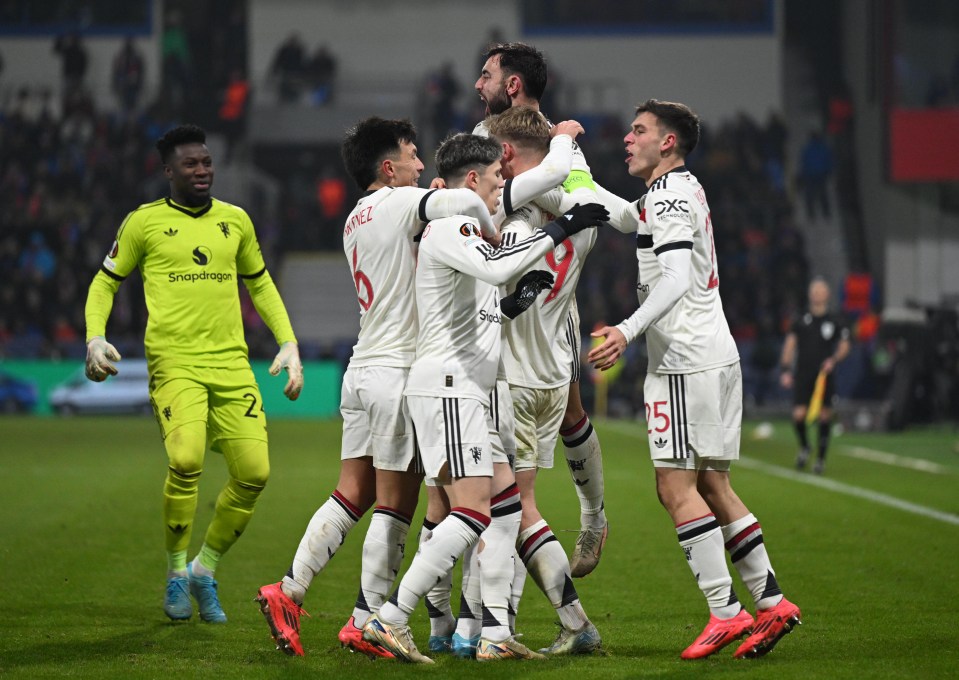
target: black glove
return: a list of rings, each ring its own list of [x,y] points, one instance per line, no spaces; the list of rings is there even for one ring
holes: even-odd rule
[[[547,290],[553,286],[554,278],[552,274],[543,270],[533,270],[523,275],[518,281],[514,292],[510,295],[503,298],[500,305],[503,314],[512,319],[530,307],[541,292]]]
[[[552,236],[557,245],[567,238],[587,228],[596,226],[609,219],[609,213],[603,205],[598,203],[589,203],[584,205],[577,204],[563,215],[557,217],[555,221],[546,225],[543,229]]]

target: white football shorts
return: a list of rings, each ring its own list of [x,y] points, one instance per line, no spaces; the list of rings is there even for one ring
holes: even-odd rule
[[[374,467],[385,470],[396,471],[407,471],[415,454],[415,439],[412,423],[403,393],[409,372],[408,368],[368,366],[364,367],[349,367],[343,377],[340,412],[343,419],[341,459],[352,459],[372,455]]]
[[[688,374],[647,374],[644,390],[649,447],[655,467],[673,467],[681,469],[728,469],[728,462],[739,458],[742,411],[742,380],[739,362],[731,365]]]
[[[513,468],[516,454],[516,445],[514,433],[515,424],[513,411],[513,407],[508,385],[505,380],[498,380],[496,386],[491,394],[491,410],[488,422],[488,433],[492,449],[493,464],[503,463],[508,464]],[[449,481],[448,479],[440,480],[427,476],[424,483],[428,486],[441,486]]]
[[[516,457],[515,471],[553,468],[554,451],[567,404],[569,385],[549,389],[514,386],[509,387],[512,396],[515,422]]]
[[[488,406],[478,400],[467,398],[411,396],[407,397],[408,408],[415,426],[417,440],[426,477],[441,480],[483,476],[493,477],[493,452],[490,440],[491,418]]]

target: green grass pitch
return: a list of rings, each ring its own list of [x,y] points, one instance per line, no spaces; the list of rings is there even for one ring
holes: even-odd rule
[[[771,439],[753,439],[754,423],[744,425],[742,461],[734,467],[734,486],[763,525],[766,544],[785,594],[802,607],[804,623],[765,658],[752,661],[733,661],[731,647],[702,662],[682,662],[678,654],[706,624],[708,612],[678,547],[673,526],[656,500],[643,423],[598,422],[604,454],[610,537],[598,571],[576,583],[583,604],[603,636],[608,655],[521,663],[481,664],[439,657],[434,668],[417,667],[351,654],[339,647],[335,635],[349,616],[358,585],[359,556],[368,516],[356,528],[308,594],[302,629],[306,658],[289,658],[276,651],[253,598],[259,586],[282,578],[312,512],[329,496],[338,475],[339,422],[271,421],[272,477],[247,532],[222,562],[217,575],[228,624],[169,623],[162,612],[165,566],[160,509],[166,459],[153,422],[144,418],[44,419],[0,418],[0,562],[4,583],[0,625],[0,676],[15,678],[62,677],[111,678],[468,678],[575,677],[579,680],[626,678],[955,678],[959,672],[959,433],[945,426],[897,434],[847,434],[835,439],[826,476],[820,479],[791,469],[795,447],[788,423],[776,423]],[[546,518],[568,551],[575,540],[579,512],[569,474],[561,467],[541,474],[537,496]],[[555,635],[553,612],[530,579],[520,610],[519,628],[533,649],[549,644]],[[208,454],[191,556],[198,547],[226,469],[217,454]],[[411,622],[417,639],[424,648],[429,625],[422,609]],[[419,514],[411,532],[407,563],[414,552]],[[737,579],[737,592],[750,608],[748,593]]]

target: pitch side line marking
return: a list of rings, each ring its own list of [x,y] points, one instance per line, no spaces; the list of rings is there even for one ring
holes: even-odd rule
[[[884,505],[951,524],[959,526],[959,515],[948,513],[899,499],[892,496],[821,477],[817,477],[761,462],[748,458],[740,458],[736,464],[772,475],[822,488],[839,493],[869,500]]]
[[[838,454],[868,461],[936,474],[945,474],[949,471],[946,467],[927,460],[906,457],[883,451],[857,446],[842,446],[837,448]]]
[[[945,512],[899,499],[889,495],[857,487],[829,479],[798,472],[793,470],[761,462],[748,458],[740,458],[735,464],[739,466],[794,481],[826,489],[834,492],[861,498],[883,505],[950,524],[959,526],[959,515]],[[638,434],[635,426],[606,420],[600,426],[609,428],[623,434],[641,439],[646,439]]]

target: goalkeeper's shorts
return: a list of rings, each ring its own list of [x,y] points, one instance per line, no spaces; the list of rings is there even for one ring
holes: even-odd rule
[[[150,377],[150,398],[163,438],[183,424],[200,421],[207,423],[207,439],[213,449],[218,451],[218,440],[249,439],[267,441],[267,420],[260,392],[249,364],[220,368],[182,366],[158,368]]]

